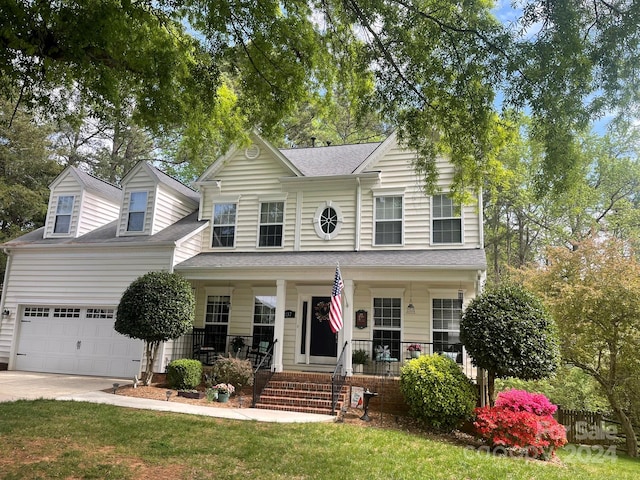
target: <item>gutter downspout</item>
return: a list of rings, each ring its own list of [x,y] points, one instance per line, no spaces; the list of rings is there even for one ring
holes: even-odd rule
[[[356,191],[356,210],[355,214],[356,216],[355,223],[354,250],[358,252],[360,248],[361,228],[361,202],[362,204],[361,195],[362,190],[360,177],[356,177],[357,186]]]
[[[0,333],[2,333],[2,322],[3,318],[2,313],[5,309],[5,305],[6,297],[8,289],[8,281],[9,275],[12,265],[12,253],[8,248],[3,248],[3,253],[7,255],[7,259],[4,278],[3,283],[2,293],[0,299]],[[8,368],[12,370],[13,364],[14,349],[16,348],[15,342],[15,338],[16,330],[14,327],[13,337],[11,343],[9,354]],[[17,320],[17,308],[15,314]]]

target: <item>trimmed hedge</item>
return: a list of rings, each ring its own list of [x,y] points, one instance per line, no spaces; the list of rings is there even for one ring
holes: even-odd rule
[[[467,378],[455,362],[447,357],[438,354],[434,355],[425,355],[410,361],[402,367],[400,381],[400,389],[409,407],[409,414],[429,426],[441,430],[451,430],[461,425],[464,420],[471,418],[477,402],[477,390],[473,383]]]
[[[167,367],[167,381],[171,388],[182,390],[194,389],[201,383],[203,371],[202,363],[198,360],[192,359],[178,359],[171,362]]]

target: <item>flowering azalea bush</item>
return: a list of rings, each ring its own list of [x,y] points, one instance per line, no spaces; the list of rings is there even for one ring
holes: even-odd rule
[[[549,458],[555,454],[555,450],[567,443],[565,429],[551,415],[557,408],[544,395],[531,393],[524,391],[514,390],[499,394],[494,407],[483,407],[475,409],[476,419],[474,423],[477,434],[493,446],[500,446],[518,451],[537,458]]]
[[[211,387],[219,392],[217,393],[227,394],[225,393],[232,394],[235,392],[235,387],[231,384],[224,383],[220,383],[218,384],[217,384],[213,387]]]
[[[420,351],[422,350],[422,346],[419,344],[412,344],[407,347],[408,352],[409,351]]]
[[[543,416],[553,415],[557,411],[557,406],[551,403],[545,395],[538,393],[531,393],[524,390],[511,389],[500,393],[497,398],[495,404],[496,407],[505,407],[514,411],[524,411]]]

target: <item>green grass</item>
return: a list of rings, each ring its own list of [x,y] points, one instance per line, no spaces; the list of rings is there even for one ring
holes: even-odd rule
[[[584,450],[573,454],[560,452],[561,463],[547,463],[492,456],[431,439],[424,435],[341,424],[268,424],[126,409],[106,405],[38,400],[0,404],[0,479],[72,478],[103,479],[169,478],[174,479],[318,479],[516,479],[636,479],[640,474],[640,461],[621,456],[611,459],[589,455]]]

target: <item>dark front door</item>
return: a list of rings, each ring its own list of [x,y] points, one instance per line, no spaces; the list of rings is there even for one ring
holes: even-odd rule
[[[330,297],[312,297],[310,316],[310,354],[312,362],[324,363],[330,360],[334,362],[337,355],[337,340],[336,335],[331,330],[329,320]]]

